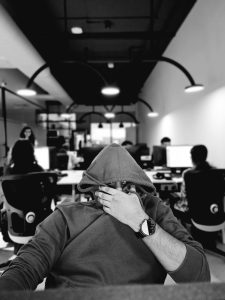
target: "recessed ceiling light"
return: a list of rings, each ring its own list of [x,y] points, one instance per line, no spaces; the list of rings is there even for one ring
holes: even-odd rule
[[[71,32],[74,34],[82,34],[83,33],[83,29],[81,27],[77,27],[75,26],[71,28]]]
[[[153,111],[148,113],[148,117],[157,117],[158,115],[158,113]]]
[[[114,67],[114,63],[112,62],[108,62],[107,64],[108,68],[113,69]]]

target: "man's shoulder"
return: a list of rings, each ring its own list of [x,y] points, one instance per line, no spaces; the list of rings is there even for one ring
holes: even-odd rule
[[[85,228],[95,221],[99,217],[104,213],[103,210],[96,208],[92,203],[72,202],[70,203],[63,203],[57,206],[56,209],[59,210],[66,222],[72,236],[78,232],[82,231],[84,227]]]
[[[99,209],[91,202],[65,202],[58,205],[57,205],[56,209],[60,210],[60,211],[63,215],[67,217],[69,216],[74,217],[75,215],[80,217],[82,215],[90,215],[101,214],[103,211]]]
[[[189,168],[185,170],[184,170],[182,175],[184,179],[187,175],[188,177],[191,173],[192,174],[196,172],[194,168]]]

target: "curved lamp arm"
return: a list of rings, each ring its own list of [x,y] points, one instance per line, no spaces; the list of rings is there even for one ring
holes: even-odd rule
[[[154,112],[152,108],[149,103],[148,104],[145,100],[138,98],[138,102],[140,102],[147,106],[151,112]]]
[[[45,69],[51,66],[51,64],[54,64],[54,62],[52,63],[46,63],[41,66],[41,67],[37,69],[29,79],[27,83],[26,88],[29,88],[33,82],[36,77]],[[83,66],[87,67],[97,74],[101,79],[104,83],[106,85],[108,84],[106,80],[99,71],[98,72],[95,68],[88,64],[80,61],[75,61],[73,62],[81,65],[85,65]]]
[[[184,68],[181,64],[176,61],[172,59],[167,57],[162,56],[156,59],[158,61],[162,61],[167,62],[174,65],[175,66],[181,70],[186,76],[189,80],[191,84],[192,85],[196,85],[196,84],[193,78],[189,72],[188,72],[186,68]]]
[[[75,106],[75,108],[79,106],[79,104],[78,104],[74,102],[68,106],[66,110],[67,113],[69,113],[71,109]]]
[[[92,111],[93,112],[88,112],[83,114],[79,119],[77,122],[77,123],[81,123],[85,117],[87,117],[89,115],[93,114],[101,116],[103,119],[104,117],[105,122],[109,122],[108,121],[104,116],[104,115],[98,112]]]
[[[128,112],[120,111],[122,112],[117,112],[116,115],[120,115],[123,114],[130,116],[133,120],[135,124],[139,124],[140,123],[133,114],[132,114]]]
[[[38,75],[40,73],[45,69],[49,67],[49,65],[50,64],[46,63],[43,65],[33,73],[33,74],[29,79],[27,83],[26,88],[29,88],[33,82],[34,80]]]

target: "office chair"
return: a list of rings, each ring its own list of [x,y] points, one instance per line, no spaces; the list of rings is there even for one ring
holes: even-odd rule
[[[189,209],[192,227],[192,233],[193,237],[201,243],[203,247],[219,254],[225,256],[225,253],[216,247],[216,243],[218,235],[218,233],[225,229],[224,197],[225,189],[225,181],[224,177],[225,171],[221,169],[210,169],[208,170],[197,171],[194,173],[190,173],[186,174],[185,181],[186,190]]]
[[[1,177],[2,188],[5,198],[4,207],[0,214],[6,212],[7,220],[7,225],[8,235],[10,239],[14,244],[14,253],[16,254],[20,247],[31,239],[35,232],[36,226],[48,216],[52,212],[51,207],[51,203],[56,193],[57,174],[52,172],[40,172],[36,173],[31,173],[16,175],[9,175]],[[7,265],[10,261],[7,263],[3,263],[0,267]]]

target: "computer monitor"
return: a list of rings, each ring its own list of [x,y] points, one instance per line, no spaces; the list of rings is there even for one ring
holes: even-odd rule
[[[38,164],[45,170],[49,170],[50,168],[50,152],[49,147],[35,147],[34,151],[35,157],[36,159]]]
[[[152,161],[154,166],[166,166],[166,148],[163,146],[154,145],[153,147],[152,156]]]
[[[148,161],[142,158],[149,156],[150,149],[149,148],[146,143],[138,143],[134,145],[127,146],[126,149],[135,160],[142,168],[147,167],[148,167],[147,162]]]
[[[188,145],[175,145],[171,146],[167,146],[166,149],[166,155],[167,161],[166,166],[169,168],[178,168],[182,169],[185,168],[192,167],[191,152],[190,154],[191,148],[194,146]]]
[[[78,152],[78,156],[84,157],[83,158],[83,162],[80,163],[81,169],[87,169],[91,163],[94,159],[104,147],[103,145],[98,145],[100,146],[95,146],[85,147],[81,148]]]

